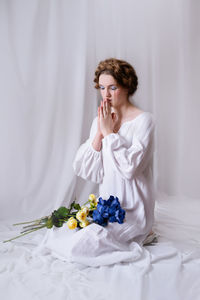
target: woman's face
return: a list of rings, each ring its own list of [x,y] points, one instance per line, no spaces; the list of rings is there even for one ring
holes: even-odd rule
[[[128,90],[119,85],[112,75],[106,74],[101,74],[99,78],[99,84],[101,95],[104,101],[106,98],[114,109],[115,107],[117,108],[124,104],[128,99]]]

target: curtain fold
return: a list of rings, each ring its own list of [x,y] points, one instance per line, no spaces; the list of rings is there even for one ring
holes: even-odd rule
[[[67,204],[76,197],[83,203],[90,192],[97,192],[97,186],[75,177],[72,168],[72,161],[79,146],[88,136],[91,123],[96,114],[100,96],[94,88],[93,79],[95,69],[99,61],[109,57],[116,57],[129,61],[135,68],[139,78],[139,89],[131,100],[142,109],[153,113],[156,123],[155,179],[157,189],[169,195],[192,198],[200,198],[200,189],[198,178],[200,178],[199,163],[200,142],[198,130],[200,123],[199,115],[200,107],[199,97],[200,93],[199,77],[200,61],[200,22],[199,18],[200,8],[200,1],[178,0],[161,1],[155,0],[144,0],[139,2],[135,0],[115,1],[82,0],[54,1],[0,0],[0,7],[0,126],[1,145],[0,150],[0,204],[1,218],[13,218],[44,215],[62,204]]]

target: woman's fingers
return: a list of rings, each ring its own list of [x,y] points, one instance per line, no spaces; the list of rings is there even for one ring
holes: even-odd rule
[[[101,105],[100,110],[100,118],[104,117],[103,108]]]
[[[106,107],[108,115],[109,114],[111,114],[111,108],[110,103],[107,99],[106,103]]]
[[[106,116],[111,115],[111,107],[109,101],[110,100],[105,99],[103,100],[102,100],[99,109],[100,107],[100,112],[101,112],[103,117],[105,118]]]
[[[103,101],[103,116],[106,117],[107,113],[106,105],[106,101]]]
[[[103,100],[102,100],[99,107],[99,117],[102,116],[103,118],[104,114],[103,110],[104,108],[104,104]]]
[[[111,108],[110,103],[108,99],[104,99],[103,101],[104,115],[105,116],[106,115],[110,115],[111,113]]]
[[[100,119],[100,107],[98,107],[98,122]]]

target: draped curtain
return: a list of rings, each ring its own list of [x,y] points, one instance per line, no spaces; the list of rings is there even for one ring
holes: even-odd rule
[[[100,97],[93,84],[94,71],[99,61],[110,57],[114,57],[126,60],[134,66],[139,78],[139,88],[131,101],[142,109],[153,113],[156,123],[156,146],[154,158],[154,173],[156,189],[161,192],[175,197],[200,198],[199,172],[199,162],[200,142],[199,135],[200,87],[199,80],[200,58],[200,2],[196,0],[141,0],[75,0],[0,0],[0,137],[1,141],[0,152],[0,219],[31,217],[46,214],[62,204],[68,205],[75,197],[81,202],[86,200],[89,193],[97,191],[97,186],[75,177],[71,163],[79,146],[88,136],[92,120],[96,115]]]

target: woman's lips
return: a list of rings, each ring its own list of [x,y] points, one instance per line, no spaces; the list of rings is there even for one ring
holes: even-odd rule
[[[112,105],[112,99],[111,98],[107,98],[104,100],[108,101],[109,104]]]

